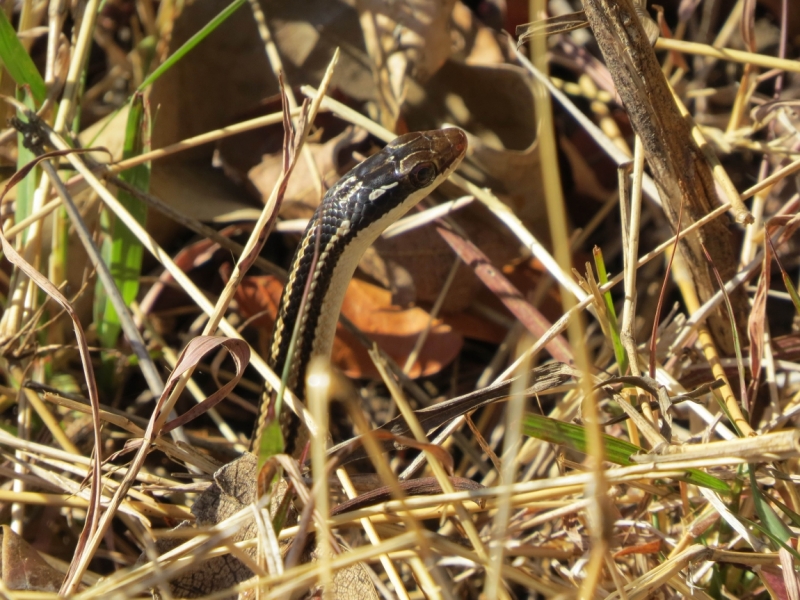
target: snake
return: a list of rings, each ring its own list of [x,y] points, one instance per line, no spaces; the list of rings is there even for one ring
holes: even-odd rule
[[[287,282],[283,290],[268,352],[268,364],[280,378],[288,364],[286,386],[300,398],[305,398],[305,380],[309,364],[316,359],[329,361],[338,320],[347,287],[363,254],[384,230],[437,188],[457,167],[467,151],[467,136],[461,129],[449,128],[409,133],[399,136],[344,175],[328,190],[305,230],[292,260]],[[277,391],[267,389],[261,398],[249,448],[251,452],[258,452],[267,423],[275,417]],[[287,454],[296,456],[308,440],[308,433],[302,429],[298,418],[286,408],[279,417]],[[296,327],[296,344],[290,344]]]

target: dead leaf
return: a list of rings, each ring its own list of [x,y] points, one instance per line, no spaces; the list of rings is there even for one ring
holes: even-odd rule
[[[469,265],[480,279],[505,305],[529,331],[533,335],[538,338],[543,336],[548,332],[552,325],[538,310],[529,303],[520,293],[474,244],[447,228],[440,226],[436,229],[464,262]],[[572,352],[569,344],[563,336],[558,335],[545,346],[552,356],[557,360],[568,363],[573,362]]]
[[[158,148],[230,124],[237,115],[257,105],[265,97],[277,93],[278,87],[272,76],[252,15],[249,11],[239,9],[222,26],[153,84],[151,99],[152,105],[160,107],[153,131],[153,147]],[[170,47],[173,51],[214,18],[226,5],[225,0],[210,0],[206,2],[188,4],[174,22]],[[211,147],[205,146],[191,152],[194,158],[210,155]]]
[[[609,161],[609,168],[602,171],[596,167],[596,163],[604,160],[605,156],[589,138],[584,133],[582,129],[573,133],[573,138],[565,136],[559,138],[559,146],[568,162],[574,183],[574,194],[585,196],[599,203],[605,202],[609,197],[611,188],[600,178],[604,173],[608,176],[612,174],[616,175],[616,170]]]
[[[177,266],[186,273],[207,263],[220,248],[216,243],[208,239],[201,239],[181,249],[173,259]],[[161,299],[162,295],[169,295],[170,289],[169,284],[175,280],[168,271],[164,270],[159,276],[158,281],[151,286],[140,303],[140,308],[143,315],[151,315],[160,301],[166,303]],[[226,237],[233,237],[243,230],[237,226],[231,226],[221,229],[220,234]],[[160,326],[159,319],[155,319],[156,326]],[[169,329],[171,325],[161,328],[162,330]]]
[[[268,61],[251,11],[246,9],[237,11],[154,84],[151,99],[152,105],[160,107],[153,134],[153,147],[157,148],[228,125],[278,93],[278,85]],[[346,40],[347,51],[343,52],[332,85],[348,97],[363,101],[374,96],[372,76],[361,40],[362,36],[356,11],[345,3],[326,0],[305,0],[301,2],[272,2],[265,6],[266,18],[281,57],[287,85],[319,84],[335,49]],[[175,22],[170,43],[171,52],[179,47],[229,5],[228,0],[206,0],[186,4]],[[192,158],[210,158],[213,147],[205,146],[192,151]]]
[[[619,558],[631,554],[654,554],[660,551],[661,545],[661,540],[654,540],[654,541],[642,544],[638,544],[633,546],[628,546],[623,548],[615,553],[614,554],[614,558]]]
[[[402,308],[391,304],[391,292],[354,278],[349,284],[342,308],[342,314],[346,317],[399,364],[403,364],[412,350],[420,333],[426,329],[431,318],[426,311],[418,307]],[[241,315],[246,319],[260,314],[253,322],[267,334],[272,331],[283,285],[273,276],[246,276],[236,294]],[[462,337],[441,321],[435,320],[428,338],[410,372],[411,377],[428,376],[436,373],[457,357],[463,342]],[[339,323],[332,353],[332,363],[350,377],[359,378],[379,378],[365,347],[345,328]]]
[[[506,52],[508,45],[505,41],[501,42],[503,34],[483,24],[481,20],[463,2],[457,2],[453,10],[451,38],[453,38],[454,52],[453,58],[472,64],[499,64],[508,61],[509,57]]]
[[[88,127],[79,134],[79,139],[83,147],[102,147],[110,152],[94,152],[90,155],[93,160],[104,164],[122,159],[126,125],[131,105],[127,104],[125,106]]]
[[[218,348],[224,348],[229,352],[235,363],[236,367],[235,376],[211,395],[192,407],[184,413],[165,424],[161,431],[164,434],[191,421],[201,415],[220,402],[235,388],[242,376],[250,358],[250,349],[247,343],[238,339],[215,336],[199,336],[193,338],[181,354],[167,383],[167,388],[184,363],[194,366],[207,354]]]
[[[402,305],[414,302],[435,303],[442,290],[442,283],[447,278],[455,259],[453,252],[432,226],[428,225],[388,239],[379,238],[358,265],[361,270],[391,290],[395,296],[394,302]],[[450,217],[466,233],[470,240],[489,256],[494,264],[504,265],[518,257],[518,246],[509,242],[508,233],[485,207],[474,203]],[[483,287],[468,267],[462,266],[458,270],[448,293],[442,305],[442,313],[457,313],[468,308]],[[404,281],[412,283],[413,287],[410,291],[404,289]]]
[[[326,190],[338,180],[341,174],[354,165],[352,158],[354,150],[367,150],[362,146],[367,134],[361,128],[348,127],[334,136],[319,142],[307,141],[306,145],[314,159],[317,173],[310,172],[308,163],[304,160],[298,161],[295,171],[289,182],[281,209],[281,216],[290,219],[310,216],[322,200],[315,180],[321,177]],[[260,162],[246,172],[247,181],[257,189],[265,202],[282,170],[282,154],[279,146],[273,152],[263,155]],[[236,167],[231,161],[231,152],[219,153],[229,172]]]
[[[249,453],[244,453],[240,458],[222,467],[214,473],[214,483],[199,496],[192,509],[198,527],[212,527],[257,501],[257,458]],[[204,596],[230,588],[251,578],[253,574],[249,567],[230,553],[215,557],[193,566],[169,583],[172,593],[181,597],[192,598]],[[364,566],[359,563],[334,572],[333,598],[349,598],[352,594],[352,586],[358,586],[358,598],[379,599],[378,595]],[[269,506],[270,517],[274,518],[288,487],[285,480],[279,480],[273,489],[273,497]],[[257,526],[254,519],[248,519],[230,541],[237,542],[254,538],[257,534]],[[176,545],[173,540],[161,540],[158,549],[162,554]],[[305,560],[317,558],[318,551],[303,556]],[[252,558],[255,554],[255,548],[244,551]],[[295,522],[297,514],[292,513],[291,522]],[[254,598],[253,593],[240,598]],[[299,478],[299,472],[295,468],[295,477]],[[180,528],[189,526],[185,522]]]
[[[252,202],[246,201],[247,197],[217,169],[213,169],[210,165],[173,161],[155,161],[151,178],[151,192],[181,213],[204,222],[223,224],[257,219],[261,211]],[[148,230],[161,239],[170,239],[168,236],[173,230],[162,224],[155,229],[156,222],[148,224]],[[151,221],[171,221],[168,219],[151,219]]]
[[[355,0],[377,91],[377,120],[385,127],[392,131],[398,131],[398,122],[407,93],[410,73],[418,82],[425,82],[442,66],[451,54],[452,48],[449,26],[455,0],[409,0],[401,3],[384,0]]]
[[[762,582],[767,589],[771,598],[785,600],[789,599],[788,591],[784,579],[784,574],[782,570],[776,567],[765,565],[760,565],[755,571],[759,576]]]
[[[256,500],[255,484],[257,461],[253,455],[245,452],[240,458],[222,467],[214,473],[214,483],[200,495],[192,508],[198,526],[212,526],[235,514]],[[209,559],[193,566],[170,582],[170,591],[178,597],[195,598],[229,588],[252,577],[252,571],[236,557],[229,553]],[[257,530],[256,522],[251,518],[230,540],[241,541],[255,537]],[[158,541],[157,548],[161,555],[181,543],[179,539],[166,538]],[[179,528],[189,527],[189,523],[182,523]]]
[[[63,573],[50,566],[26,541],[19,536],[7,525],[2,525],[2,563],[0,572],[3,583],[11,590],[58,592],[62,581],[64,577]]]
[[[456,331],[464,337],[493,344],[500,344],[506,337],[508,330],[496,322],[466,311],[442,315],[442,320]]]
[[[343,314],[399,364],[403,364],[412,350],[418,337],[429,325],[430,315],[420,307],[402,308],[392,304],[390,291],[354,278],[349,284],[342,309]],[[462,338],[439,320],[434,320],[427,340],[409,373],[413,377],[433,375],[456,358],[463,343]],[[344,343],[343,347],[337,348],[335,343],[333,354],[335,364],[352,377],[378,377],[365,348],[355,340],[349,341],[350,334],[340,326],[336,333]]]

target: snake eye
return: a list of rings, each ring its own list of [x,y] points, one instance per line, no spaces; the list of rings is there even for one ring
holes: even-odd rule
[[[421,188],[430,183],[436,176],[436,168],[434,164],[430,162],[423,162],[413,167],[409,176],[411,181],[416,187]]]

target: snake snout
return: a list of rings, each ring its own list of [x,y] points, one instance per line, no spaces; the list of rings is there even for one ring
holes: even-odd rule
[[[452,148],[455,155],[460,156],[466,151],[468,143],[466,134],[461,129],[455,128],[448,128],[443,130],[446,137]]]

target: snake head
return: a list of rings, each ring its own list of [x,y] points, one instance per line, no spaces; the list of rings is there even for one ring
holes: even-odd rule
[[[408,133],[397,138],[388,144],[383,150],[360,165],[359,170],[372,168],[372,178],[365,177],[366,173],[362,171],[362,181],[367,182],[375,197],[380,197],[385,192],[400,188],[392,195],[396,197],[411,194],[416,190],[433,189],[457,167],[466,152],[467,140],[465,133],[456,127],[447,129]]]
[[[388,162],[394,166],[394,176],[397,181],[402,181],[410,188],[421,189],[437,185],[457,167],[466,152],[467,140],[465,133],[456,127],[447,129],[409,133],[397,138],[385,147],[383,151],[388,155]]]
[[[348,197],[352,216],[356,219],[377,220],[391,213],[395,215],[403,214],[432,191],[454,171],[464,156],[467,148],[467,139],[464,132],[456,128],[410,133],[400,136],[388,144],[379,152],[361,163],[339,181],[343,189],[339,193],[340,197]]]

